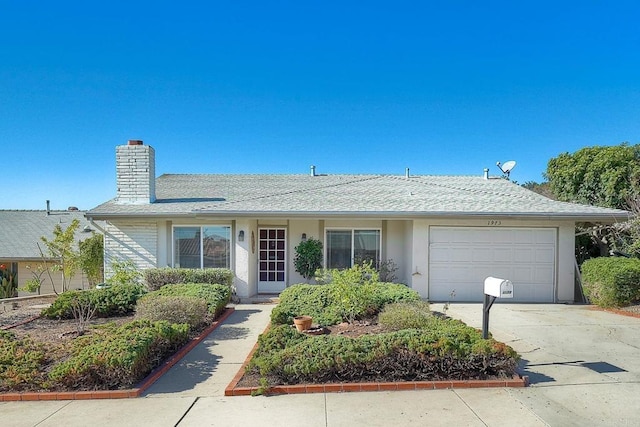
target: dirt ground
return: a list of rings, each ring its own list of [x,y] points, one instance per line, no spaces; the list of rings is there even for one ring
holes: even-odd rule
[[[56,320],[39,317],[41,311],[53,301],[56,297],[44,297],[42,298],[23,300],[19,301],[18,307],[14,307],[13,305],[6,302],[4,304],[0,303],[0,329],[8,329],[13,332],[19,337],[28,335],[36,341],[43,342],[52,342],[60,344],[73,339],[78,336],[78,325],[77,321],[73,319],[65,320]],[[95,318],[90,321],[88,325],[96,325],[108,322],[122,323],[132,319],[133,315],[116,317],[106,318]],[[86,333],[90,333],[90,329],[86,329]]]

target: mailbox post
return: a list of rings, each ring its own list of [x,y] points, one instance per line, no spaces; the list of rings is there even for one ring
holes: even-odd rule
[[[483,339],[487,339],[489,331],[489,311],[496,298],[513,298],[513,286],[511,281],[492,277],[487,277],[484,282],[484,292],[483,315],[483,327],[482,329]]]

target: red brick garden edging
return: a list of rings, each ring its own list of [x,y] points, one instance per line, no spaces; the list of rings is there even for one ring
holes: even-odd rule
[[[72,391],[58,392],[35,392],[13,393],[0,393],[0,402],[17,401],[63,400],[109,399],[132,398],[140,397],[148,388],[180,360],[190,351],[203,340],[234,312],[234,308],[226,308],[219,318],[196,337],[190,341],[161,365],[153,371],[134,388],[121,390]]]

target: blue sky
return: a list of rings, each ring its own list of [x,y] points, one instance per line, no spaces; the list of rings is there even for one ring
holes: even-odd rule
[[[0,209],[44,209],[47,198],[55,209],[91,208],[115,196],[115,147],[137,138],[156,148],[156,173],[307,173],[313,163],[320,173],[370,173],[403,174],[407,166],[416,174],[481,175],[484,167],[497,175],[496,161],[517,160],[511,179],[521,182],[541,180],[549,158],[587,146],[640,142],[640,3],[628,1],[333,1],[107,2],[0,0]]]

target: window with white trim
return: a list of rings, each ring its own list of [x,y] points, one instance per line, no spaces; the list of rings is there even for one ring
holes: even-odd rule
[[[326,268],[336,268],[338,269],[349,268],[356,264],[371,261],[375,268],[380,260],[381,242],[381,233],[379,229],[331,229],[326,231],[326,262],[325,264]]]
[[[231,264],[231,226],[221,225],[210,225],[206,226],[173,226],[173,266],[177,268],[230,268]]]

